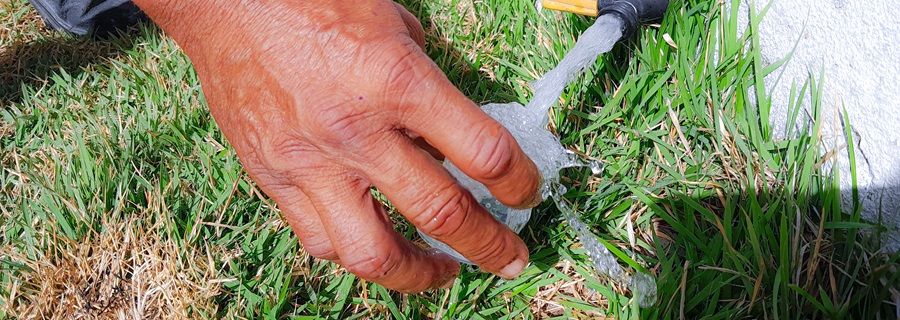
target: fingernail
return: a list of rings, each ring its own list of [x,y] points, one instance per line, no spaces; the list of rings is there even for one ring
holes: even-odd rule
[[[506,266],[500,270],[499,275],[506,279],[512,279],[516,277],[521,274],[525,267],[527,263],[527,261],[518,258],[513,261]]]
[[[541,180],[538,185],[538,190],[534,193],[532,201],[528,204],[528,208],[533,208],[539,205],[543,202],[544,198],[543,197],[542,190],[541,190],[543,183]]]

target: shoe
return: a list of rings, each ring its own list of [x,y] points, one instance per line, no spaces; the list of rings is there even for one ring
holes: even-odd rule
[[[101,36],[110,34],[117,30],[127,28],[147,19],[145,15],[132,3],[128,0],[29,0],[48,25],[54,29],[63,31],[82,36],[87,35]]]

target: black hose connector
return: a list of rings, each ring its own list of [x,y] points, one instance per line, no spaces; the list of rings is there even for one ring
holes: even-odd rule
[[[638,28],[641,24],[651,22],[658,21],[662,19],[668,6],[669,0],[598,0],[598,16],[602,16],[608,14],[614,14],[620,17],[622,22],[622,29],[623,37],[631,36]]]

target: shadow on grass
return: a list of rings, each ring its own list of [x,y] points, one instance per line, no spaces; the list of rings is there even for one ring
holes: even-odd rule
[[[658,220],[654,235],[645,235],[655,253],[641,252],[641,256],[653,258],[649,264],[655,269],[660,300],[644,315],[650,318],[665,318],[680,314],[691,319],[714,315],[731,317],[768,315],[778,317],[826,318],[841,319],[858,317],[862,319],[892,318],[900,298],[896,290],[900,279],[900,255],[883,252],[883,234],[893,232],[889,223],[863,220],[860,215],[841,210],[841,191],[836,189],[813,190],[806,195],[794,191],[776,188],[767,192],[750,190],[722,194],[713,192],[699,196],[690,196],[670,190],[662,191],[661,200],[647,193],[642,201]],[[879,193],[900,192],[900,186],[890,186],[879,190],[859,190]],[[602,218],[590,224],[608,225]],[[627,243],[615,243],[620,249],[629,247]]]
[[[0,54],[0,105],[7,105],[21,102],[24,87],[37,88],[52,80],[53,75],[63,71],[70,75],[76,75],[93,65],[99,63],[105,63],[108,59],[116,57],[133,48],[139,34],[139,28],[135,26],[104,37],[76,37],[54,32],[48,36],[26,42],[14,42],[6,46]]]

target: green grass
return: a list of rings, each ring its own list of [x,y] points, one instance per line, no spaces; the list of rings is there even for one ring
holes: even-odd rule
[[[150,25],[134,34],[105,41],[77,39],[41,29],[25,0],[8,0],[0,5],[0,212],[0,319],[40,315],[107,314],[143,303],[143,315],[195,318],[530,318],[534,317],[721,318],[895,318],[898,257],[877,252],[877,227],[860,220],[858,209],[842,214],[836,172],[827,171],[820,148],[821,78],[794,85],[792,116],[800,122],[790,140],[773,140],[768,119],[770,103],[761,79],[779,67],[762,62],[756,32],[761,15],[753,17],[748,32],[738,33],[737,12],[716,1],[675,1],[663,22],[622,43],[563,94],[561,106],[553,111],[552,126],[566,146],[608,164],[602,178],[578,171],[566,172],[567,198],[578,205],[583,217],[631,269],[647,269],[657,277],[660,301],[652,308],[638,310],[626,291],[596,277],[571,231],[551,205],[542,205],[522,234],[531,249],[532,263],[518,279],[506,281],[466,267],[451,289],[406,296],[360,280],[329,263],[314,261],[304,253],[277,211],[249,179],[206,110],[195,72],[175,44]],[[423,21],[429,36],[429,53],[454,82],[476,102],[528,101],[528,83],[554,66],[592,20],[558,13],[536,13],[531,0],[428,0],[403,2]],[[810,113],[799,111],[803,97],[811,98]],[[414,230],[402,224],[397,229],[414,239]]]

